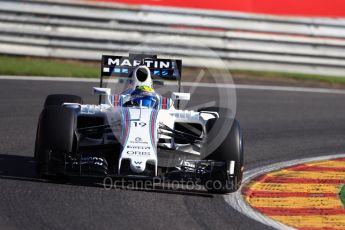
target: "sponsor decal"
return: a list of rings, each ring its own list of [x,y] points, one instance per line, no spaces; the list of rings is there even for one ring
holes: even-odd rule
[[[134,151],[130,150],[128,152],[127,150],[127,155],[130,156],[149,156],[150,154],[150,152],[142,151],[136,151],[138,150]]]
[[[178,66],[181,66],[181,60],[162,59],[152,58],[139,59],[139,58],[135,59],[127,57],[116,56],[112,56],[102,55],[102,76],[123,75],[127,76],[138,66],[144,65],[150,69],[152,75],[158,76],[162,78],[176,79],[180,78],[180,74],[178,70],[176,73]]]
[[[148,146],[127,146],[127,148],[132,149],[149,150],[152,149]]]
[[[89,156],[91,157],[81,157],[80,161],[81,160],[83,162],[90,162],[99,161],[103,161],[103,159],[98,157],[93,157]]]
[[[108,66],[112,66],[131,67],[135,67],[140,65],[144,65],[148,67],[148,68],[163,69],[169,69],[173,67],[172,62],[171,60],[161,60],[145,59],[142,64],[140,60],[133,60],[126,58],[120,58],[112,57],[108,57],[105,64]]]
[[[101,165],[101,167],[104,163],[104,160],[101,158],[97,157],[93,157],[89,156],[91,157],[81,157],[80,161],[82,165],[83,164],[88,164]]]
[[[183,159],[180,163],[181,166],[190,167],[191,168],[195,168],[195,163],[189,162],[184,160]]]
[[[136,137],[134,141],[130,141],[131,144],[147,144],[149,143],[145,141],[144,142],[142,138],[138,137]]]

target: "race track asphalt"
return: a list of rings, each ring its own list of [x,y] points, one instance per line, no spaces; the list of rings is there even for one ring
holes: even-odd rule
[[[87,103],[97,103],[97,98],[91,95],[91,88],[95,83],[57,82],[0,80],[0,229],[146,229],[271,229],[266,226],[258,223],[233,210],[220,195],[211,195],[201,192],[161,190],[147,191],[125,190],[114,190],[106,191],[103,187],[77,180],[68,184],[52,183],[39,180],[34,175],[33,153],[37,119],[46,95],[53,93],[76,93],[82,96]],[[345,94],[328,94],[247,89],[237,89],[238,106],[236,115],[244,130],[245,144],[245,168],[249,169],[287,160],[345,152]],[[213,97],[214,91],[207,88],[199,88],[191,98],[195,101]]]

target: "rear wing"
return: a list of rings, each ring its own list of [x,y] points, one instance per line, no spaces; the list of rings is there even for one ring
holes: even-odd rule
[[[181,86],[182,60],[168,59],[161,59],[156,56],[158,55],[136,54],[129,54],[129,56],[122,56],[102,55],[101,74],[100,83],[100,87],[103,87],[103,82],[104,78],[125,78],[129,80],[131,79],[133,70],[140,65],[145,65],[150,69],[151,73],[152,80],[157,82],[165,80],[173,80],[178,81],[178,90],[180,93]]]
[[[167,59],[158,59],[156,55],[131,54],[127,57],[123,56],[117,56],[103,55],[102,58],[101,74],[101,78],[106,77],[131,77],[133,71],[137,66],[142,65],[146,66],[150,69],[152,78],[160,78],[166,80],[181,80],[181,72],[182,62],[181,60]]]

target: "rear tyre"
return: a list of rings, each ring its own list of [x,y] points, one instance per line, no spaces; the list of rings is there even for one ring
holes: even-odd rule
[[[210,176],[205,184],[206,189],[210,192],[215,193],[225,193],[234,192],[238,190],[242,182],[243,170],[243,135],[239,123],[236,119],[226,118],[221,118],[209,120],[207,127],[208,135],[205,148],[205,159],[217,162],[223,162],[223,164],[210,168],[211,171]],[[221,126],[228,125],[232,125],[231,128],[223,135],[219,134],[219,130],[221,130]],[[224,140],[216,147],[212,146],[216,141],[217,137]]]
[[[51,94],[53,95],[48,95],[46,99],[44,104],[44,108],[48,107],[49,106],[60,106],[64,103],[74,103],[83,104],[83,101],[81,97],[80,96],[64,94]]]
[[[64,159],[65,153],[69,153],[73,151],[74,139],[74,133],[76,125],[76,116],[74,110],[60,106],[47,106],[41,113],[37,130],[35,149],[35,163],[38,176],[43,177],[50,175],[57,175],[59,172],[59,160],[63,161]]]

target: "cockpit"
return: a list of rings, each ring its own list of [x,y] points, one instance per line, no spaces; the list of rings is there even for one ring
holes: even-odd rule
[[[151,87],[145,86],[138,86],[138,87],[130,92],[126,92],[125,100],[126,102],[122,105],[125,107],[144,107],[157,109],[159,104],[159,99],[157,95]]]

